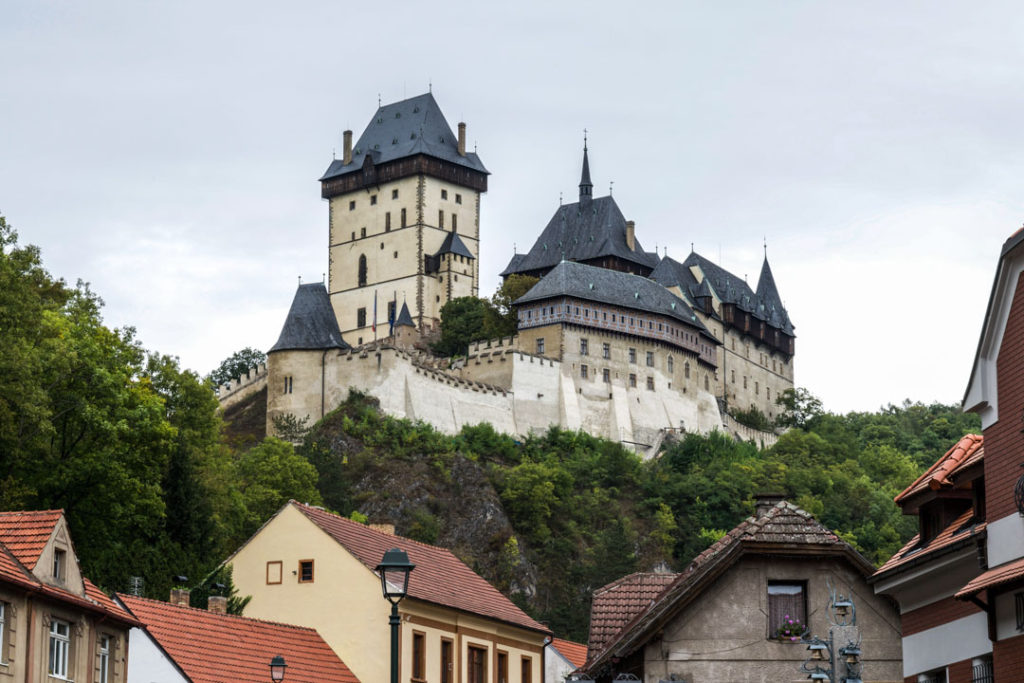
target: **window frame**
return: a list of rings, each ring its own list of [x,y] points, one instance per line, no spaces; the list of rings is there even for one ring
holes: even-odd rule
[[[113,658],[111,657],[112,649],[111,645],[114,641],[113,636],[105,633],[100,633],[98,640],[98,657],[99,677],[97,683],[111,683],[113,676],[112,666]]]
[[[440,653],[440,683],[454,683],[454,674],[455,670],[454,657],[454,640],[442,637],[440,641],[441,642]]]
[[[52,618],[50,622],[47,672],[49,676],[65,680],[70,680],[71,623],[62,619]],[[62,625],[64,629],[64,633],[59,632]]]
[[[411,663],[410,679],[413,681],[426,681],[426,633],[421,631],[414,630],[412,634]]]
[[[499,650],[496,647],[495,652],[495,683],[509,683],[509,678],[508,674],[509,666],[509,656],[507,651]]]
[[[783,624],[783,620],[791,616],[792,608],[784,603],[786,602],[782,596],[797,595],[798,606],[802,612],[795,617],[808,629],[807,615],[808,611],[808,586],[806,580],[783,579],[775,580],[770,579],[766,581],[765,591],[767,610],[767,617],[766,622],[768,639],[776,639],[776,633]],[[787,593],[780,590],[773,594],[772,589],[798,589],[798,593]],[[780,596],[775,600],[771,599],[773,595]]]
[[[488,656],[488,647],[470,644],[467,647],[467,683],[487,683],[488,679],[488,668],[487,664]],[[479,676],[474,676],[474,665],[479,664]],[[475,655],[478,655],[478,660],[474,661]]]
[[[533,675],[532,664],[533,658],[529,656],[523,655],[521,657],[521,683],[532,683],[532,673]]]
[[[266,561],[266,577],[265,575],[266,585],[279,585],[283,583],[283,561],[277,560],[279,561]],[[271,572],[271,567],[276,564],[277,578],[276,582],[271,580],[272,573]]]
[[[298,583],[302,584],[315,583],[315,566],[314,559],[300,559],[298,562],[298,572],[297,570]],[[309,570],[309,579],[305,578],[304,566],[308,563]]]

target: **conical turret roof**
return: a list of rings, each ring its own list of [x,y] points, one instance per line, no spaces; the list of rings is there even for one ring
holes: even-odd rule
[[[318,350],[335,348],[346,349],[351,347],[342,338],[329,296],[323,283],[312,283],[299,285],[280,335],[270,352],[289,350]]]

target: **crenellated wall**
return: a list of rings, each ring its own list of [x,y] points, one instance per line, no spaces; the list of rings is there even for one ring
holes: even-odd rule
[[[230,383],[216,388],[221,408],[225,409],[241,401],[259,391],[266,385],[268,373],[266,364],[264,363],[250,369],[245,375],[236,378]]]

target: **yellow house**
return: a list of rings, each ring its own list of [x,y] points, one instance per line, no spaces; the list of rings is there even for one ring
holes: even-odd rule
[[[407,596],[399,605],[401,615],[399,680],[419,683],[542,683],[544,642],[551,632],[524,612],[447,550],[400,537],[291,500],[226,561],[233,565],[233,578],[240,594],[253,596],[245,615],[314,627],[361,681],[387,681],[390,675],[390,604],[384,599],[375,569],[388,549],[397,547],[405,551],[414,565]]]

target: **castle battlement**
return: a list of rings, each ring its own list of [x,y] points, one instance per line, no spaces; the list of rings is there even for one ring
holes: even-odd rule
[[[221,407],[226,408],[244,399],[260,390],[266,385],[268,373],[266,364],[264,363],[249,369],[245,374],[235,378],[230,384],[225,384],[215,388]]]

